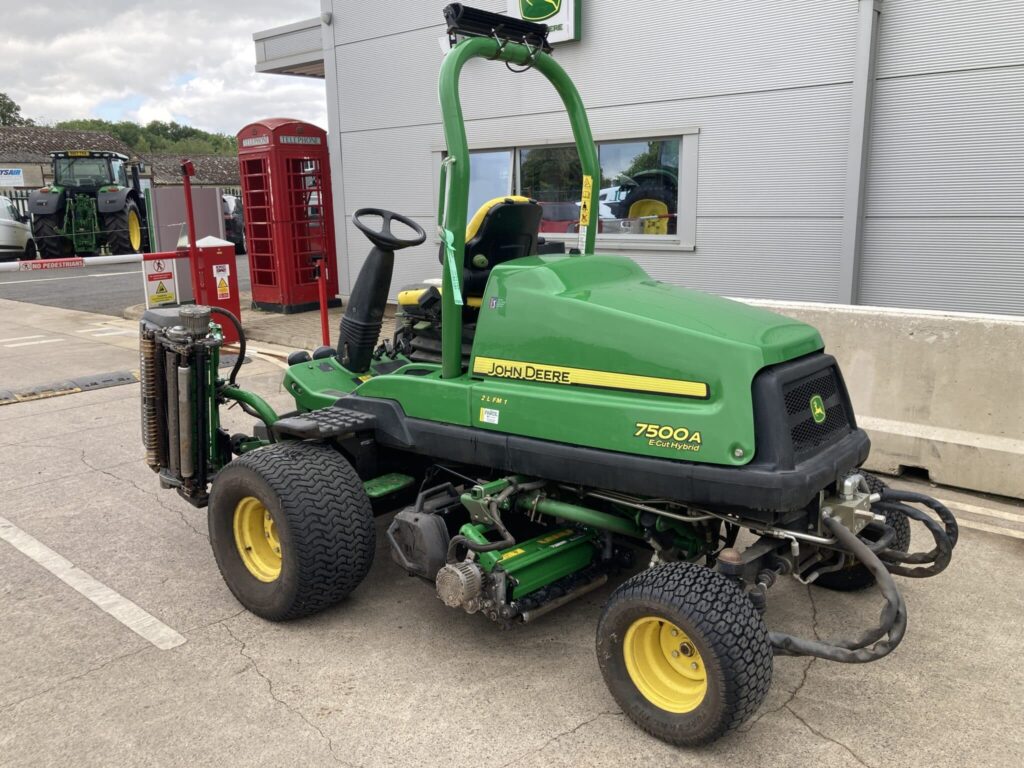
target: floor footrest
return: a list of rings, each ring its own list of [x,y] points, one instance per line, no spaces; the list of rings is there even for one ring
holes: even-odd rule
[[[287,436],[302,439],[324,439],[355,432],[365,431],[374,427],[377,421],[376,416],[336,406],[332,406],[302,414],[283,418],[274,423],[272,428],[275,435],[279,437]]]

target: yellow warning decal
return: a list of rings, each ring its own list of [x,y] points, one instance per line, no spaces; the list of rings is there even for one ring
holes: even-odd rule
[[[537,543],[541,545],[546,545],[572,535],[574,531],[570,529],[566,529],[547,535],[542,538],[537,539]]]
[[[580,223],[581,227],[589,226],[591,213],[593,180],[592,176],[586,175],[583,178],[583,182],[581,203],[580,216]]]
[[[500,560],[504,561],[520,555],[525,554],[526,550],[521,548],[516,548],[502,553]]]
[[[600,371],[477,356],[474,361],[473,372],[487,376],[545,382],[566,385],[588,386],[682,396],[703,399],[710,396],[707,383]]]

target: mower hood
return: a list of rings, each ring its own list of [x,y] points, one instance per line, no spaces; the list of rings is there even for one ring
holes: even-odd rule
[[[539,256],[511,261],[494,269],[483,300],[473,351],[478,356],[704,382],[715,392],[726,386],[749,390],[753,376],[762,368],[822,350],[822,339],[814,327],[756,307],[654,280],[634,262],[621,256],[595,255],[591,256]]]

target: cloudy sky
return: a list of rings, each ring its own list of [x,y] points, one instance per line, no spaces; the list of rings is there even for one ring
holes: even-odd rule
[[[0,89],[21,105],[23,115],[44,123],[76,118],[94,117],[112,120],[173,120],[210,131],[232,134],[252,120],[272,116],[296,117],[327,127],[323,80],[254,73],[253,32],[317,16],[320,12],[319,0],[231,0],[102,0],[96,3],[77,0],[30,0],[18,2],[3,1],[0,39]]]

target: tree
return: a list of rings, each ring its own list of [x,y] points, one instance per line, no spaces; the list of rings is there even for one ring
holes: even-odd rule
[[[231,156],[236,153],[236,139],[232,136],[210,132],[172,122],[152,121],[143,126],[129,121],[114,122],[91,118],[64,121],[56,124],[58,128],[97,131],[106,133],[121,140],[134,151],[141,154],[209,154]]]
[[[542,201],[571,201],[579,199],[582,182],[582,167],[575,147],[538,147],[523,151],[520,166],[520,187],[524,195]]]
[[[18,126],[33,125],[35,121],[25,118],[21,115],[21,109],[19,105],[5,93],[0,92],[0,126]]]

